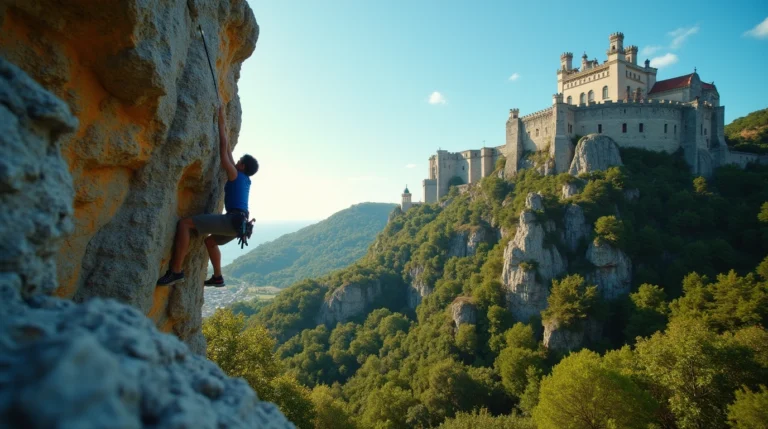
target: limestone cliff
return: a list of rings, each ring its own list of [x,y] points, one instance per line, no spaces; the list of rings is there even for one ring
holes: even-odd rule
[[[424,298],[432,293],[433,287],[427,284],[423,277],[423,275],[425,270],[423,266],[418,266],[411,268],[408,272],[410,281],[409,282],[406,293],[408,307],[414,309],[419,305]]]
[[[544,326],[543,343],[546,348],[557,352],[564,353],[578,350],[591,343],[599,340],[602,336],[602,326],[599,322],[589,319],[577,326],[571,327],[562,327],[558,320],[545,321]]]
[[[565,272],[566,268],[566,261],[553,243],[545,243],[545,234],[555,232],[555,225],[552,221],[542,222],[537,213],[544,210],[541,194],[528,194],[526,201],[526,209],[521,213],[517,230],[515,236],[506,247],[504,254],[504,264],[502,274],[502,283],[507,293],[507,299],[508,307],[517,320],[527,322],[530,317],[537,316],[546,308],[550,282],[555,277]]]
[[[329,326],[335,326],[337,322],[345,322],[352,318],[363,314],[370,309],[371,305],[382,293],[382,285],[380,279],[365,283],[351,283],[338,288],[323,302],[316,318],[316,324],[325,324]]]
[[[623,165],[621,159],[618,146],[610,137],[600,134],[590,134],[581,138],[576,147],[574,155],[570,166],[569,173],[574,176],[585,173],[596,171],[605,170],[612,166],[618,166]]]
[[[242,62],[253,52],[259,29],[245,0],[225,0],[81,2],[0,0],[0,55],[14,63],[66,103],[79,122],[77,130],[62,137],[61,150],[73,180],[74,202],[74,232],[65,239],[57,258],[58,296],[82,302],[95,297],[115,298],[146,313],[163,332],[173,332],[200,353],[205,349],[201,332],[202,281],[205,274],[205,251],[199,238],[193,239],[185,266],[187,282],[172,288],[154,288],[155,281],[167,267],[178,218],[195,214],[221,210],[224,176],[218,164],[216,118],[217,100],[197,25],[204,29],[227,113],[231,144],[236,144],[241,112],[236,86]]]
[[[477,324],[477,308],[470,297],[457,297],[451,305],[450,308],[452,319],[457,330],[462,324]]]
[[[561,234],[562,240],[568,250],[572,252],[576,251],[583,240],[587,238],[589,234],[589,227],[586,221],[583,210],[579,205],[573,204],[569,204],[566,209],[563,218],[563,222],[564,226]]]
[[[96,298],[81,304],[49,295],[57,288],[56,253],[74,229],[72,200],[75,192],[67,166],[60,152],[59,138],[74,130],[77,124],[67,105],[33,82],[25,73],[0,57],[0,164],[0,277],[0,408],[0,427],[7,428],[176,428],[293,428],[273,405],[259,401],[245,380],[229,378],[213,363],[194,353],[174,336],[160,333],[150,320],[133,307],[110,300]]]
[[[594,272],[587,276],[587,280],[591,283],[596,285],[604,299],[612,300],[629,293],[631,286],[631,282],[632,264],[630,258],[620,249],[600,240],[594,240],[588,247],[586,256],[588,261],[595,266]]]

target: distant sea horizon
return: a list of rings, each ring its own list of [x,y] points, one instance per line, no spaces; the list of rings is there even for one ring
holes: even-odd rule
[[[248,242],[248,246],[240,247],[237,240],[233,240],[220,248],[222,258],[221,262],[223,267],[231,263],[238,257],[246,254],[260,245],[274,240],[282,236],[299,230],[305,227],[319,222],[320,220],[271,221],[256,221],[251,238]],[[212,268],[209,261],[209,269],[213,269]]]

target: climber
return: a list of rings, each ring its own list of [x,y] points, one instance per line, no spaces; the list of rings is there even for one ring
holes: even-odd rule
[[[242,222],[248,218],[248,198],[251,181],[250,177],[258,171],[259,166],[257,160],[251,156],[246,154],[235,163],[227,140],[225,120],[222,106],[219,106],[218,112],[219,144],[219,150],[221,166],[225,170],[228,180],[224,189],[226,214],[203,214],[181,219],[177,225],[173,254],[168,271],[157,282],[157,286],[169,286],[184,279],[182,264],[188,251],[191,232],[195,231],[199,234],[209,235],[205,238],[205,243],[214,271],[212,277],[204,282],[204,286],[211,286],[220,287],[225,285],[221,270],[221,254],[218,246],[225,244],[238,236],[238,229]]]

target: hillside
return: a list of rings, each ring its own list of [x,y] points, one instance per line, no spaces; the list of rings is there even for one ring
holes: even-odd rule
[[[731,123],[725,126],[724,133],[728,144],[732,149],[745,152],[768,153],[768,108],[753,112],[744,117],[738,118]]]
[[[717,169],[711,180],[691,176],[682,156],[631,149],[621,151],[622,165],[578,175],[543,176],[527,169],[509,182],[492,175],[462,194],[455,188],[440,204],[422,205],[392,219],[362,260],[349,267],[318,279],[305,280],[289,287],[251,319],[278,338],[277,356],[291,375],[310,388],[317,410],[333,407],[333,422],[341,427],[379,427],[385,420],[394,427],[435,427],[441,424],[493,427],[725,427],[729,403],[766,400],[757,393],[768,375],[768,332],[768,225],[759,214],[768,197],[768,167],[756,166],[743,170],[730,166]],[[692,367],[706,377],[689,380],[685,371]],[[575,424],[585,418],[595,424]],[[706,395],[691,394],[704,388]]]
[[[323,275],[335,269],[345,267],[363,257],[376,236],[386,225],[388,216],[397,205],[384,203],[362,203],[350,207],[337,213],[322,221],[281,237],[273,241],[262,244],[250,252],[236,259],[229,265],[223,268],[223,272],[226,276],[233,277],[253,286],[266,286],[285,287],[300,280]]]

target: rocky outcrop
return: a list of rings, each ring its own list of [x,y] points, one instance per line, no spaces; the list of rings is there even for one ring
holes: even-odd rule
[[[519,170],[526,169],[531,169],[542,175],[552,175],[556,174],[556,171],[554,159],[549,156],[548,152],[536,152],[528,157],[521,159],[519,163]]]
[[[478,246],[483,243],[489,243],[495,240],[497,234],[484,226],[480,226],[475,228],[470,232],[466,245],[466,252],[467,256],[475,256]]]
[[[595,265],[595,270],[586,278],[590,283],[595,284],[604,299],[612,300],[629,293],[631,285],[632,264],[628,256],[621,250],[601,240],[594,240],[588,247],[586,256],[588,261]]]
[[[506,247],[504,254],[504,264],[502,274],[502,283],[507,293],[507,299],[508,307],[518,321],[526,321],[533,316],[538,316],[540,312],[546,308],[549,291],[549,285],[552,279],[565,271],[566,267],[566,261],[553,243],[545,243],[545,234],[555,234],[555,227],[553,222],[541,222],[534,211],[544,210],[541,194],[528,194],[526,201],[526,209],[521,213],[517,230],[515,236]]]
[[[567,184],[563,185],[561,193],[562,199],[567,199],[579,193],[580,191],[579,186],[574,183],[565,183]]]
[[[339,322],[345,322],[350,319],[363,314],[368,310],[373,302],[382,295],[382,283],[378,280],[374,280],[363,284],[357,283],[353,283],[342,286],[335,290],[323,303],[316,318],[316,323],[330,326],[334,326]]]
[[[458,297],[451,305],[451,315],[457,330],[462,324],[477,324],[477,308],[470,298],[464,297]]]
[[[245,0],[197,0],[147,3],[134,0],[83,3],[42,0],[7,2],[0,6],[0,55],[13,62],[65,102],[80,122],[77,131],[63,136],[60,145],[74,182],[74,233],[68,236],[57,257],[58,296],[82,302],[95,297],[110,297],[135,307],[152,319],[163,332],[172,332],[202,353],[205,347],[201,332],[202,280],[206,273],[205,250],[200,237],[194,238],[184,268],[188,282],[173,288],[155,288],[155,282],[167,267],[177,220],[184,216],[221,211],[225,175],[218,164],[216,118],[217,100],[198,27],[203,27],[225,107],[231,144],[236,144],[240,125],[241,110],[236,88],[242,62],[252,54],[258,34],[257,23]]]
[[[0,383],[3,393],[0,397],[0,427],[30,429],[60,427],[98,428],[183,427],[210,428],[293,428],[273,405],[259,401],[245,380],[229,378],[213,363],[194,353],[176,337],[159,332],[153,322],[136,309],[112,300],[94,299],[82,304],[48,295],[58,288],[56,260],[57,251],[73,230],[72,179],[57,142],[59,137],[75,128],[77,122],[65,104],[40,87],[21,71],[0,57],[0,164],[0,280]]]
[[[564,227],[562,233],[562,240],[568,250],[574,253],[578,248],[580,243],[588,237],[590,229],[586,221],[582,208],[578,205],[574,204],[567,205],[564,215],[563,220]]]
[[[457,231],[454,235],[450,241],[448,249],[446,256],[447,258],[456,257],[462,257],[467,256],[467,240],[469,235],[469,231],[464,230],[462,231]]]
[[[618,166],[623,165],[621,159],[618,146],[610,137],[602,134],[589,134],[581,139],[576,146],[574,156],[570,166],[569,173],[574,176],[595,171],[605,170],[612,166]]]
[[[446,254],[447,258],[456,257],[474,256],[480,243],[488,243],[493,241],[496,234],[485,226],[481,225],[468,230],[457,231],[451,240]]]
[[[631,188],[633,189],[626,189],[623,191],[623,195],[625,200],[630,202],[635,201],[639,199],[640,195],[639,189],[635,188]]]
[[[424,298],[432,293],[433,287],[427,284],[423,278],[424,268],[423,266],[417,266],[412,268],[408,271],[410,282],[407,289],[407,303],[409,308],[414,309],[419,305]]]
[[[580,325],[582,326],[568,328],[562,327],[557,320],[548,321],[544,323],[544,329],[543,344],[547,349],[561,353],[565,353],[578,350],[591,343],[600,339],[602,335],[602,327],[600,323],[591,319],[589,319]]]

